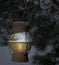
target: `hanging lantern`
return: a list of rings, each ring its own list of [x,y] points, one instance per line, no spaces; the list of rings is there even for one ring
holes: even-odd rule
[[[31,46],[31,40],[30,33],[28,31],[28,25],[29,27],[28,23],[24,22],[14,22],[12,26],[12,32],[13,32],[10,36],[9,38],[8,45],[12,55],[12,61],[19,62],[27,62],[28,60],[28,54],[30,50]]]

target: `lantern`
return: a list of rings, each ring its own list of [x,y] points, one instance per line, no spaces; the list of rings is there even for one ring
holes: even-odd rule
[[[19,62],[27,62],[28,60],[28,54],[30,50],[31,46],[31,40],[30,33],[28,31],[28,27],[29,27],[28,23],[24,22],[14,22],[12,26],[12,32],[13,32],[9,37],[8,45],[12,55],[12,61]]]

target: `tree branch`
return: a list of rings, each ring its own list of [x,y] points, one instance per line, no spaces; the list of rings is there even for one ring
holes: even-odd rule
[[[59,8],[58,7],[53,1],[54,0],[50,0],[51,5],[59,12]]]

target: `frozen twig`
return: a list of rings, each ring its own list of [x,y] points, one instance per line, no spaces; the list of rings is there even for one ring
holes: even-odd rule
[[[51,5],[59,12],[59,8],[58,7],[53,1],[54,0],[50,0]]]

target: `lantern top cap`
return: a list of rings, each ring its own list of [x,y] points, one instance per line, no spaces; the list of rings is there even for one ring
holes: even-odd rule
[[[21,24],[30,25],[26,22],[22,21],[21,22],[17,21],[13,23],[16,24]]]
[[[28,30],[29,26],[30,25],[26,22],[20,21],[22,22],[17,21],[13,23],[12,29],[13,33],[24,32]]]

